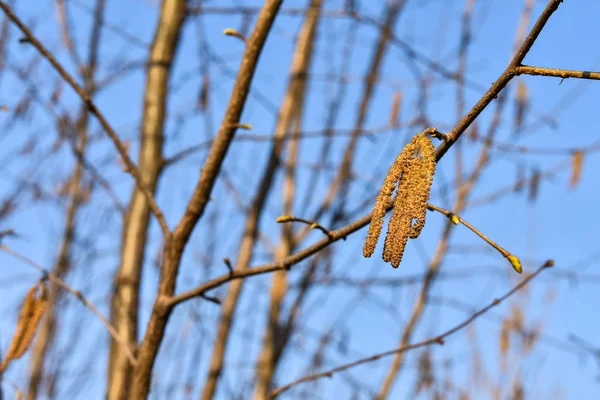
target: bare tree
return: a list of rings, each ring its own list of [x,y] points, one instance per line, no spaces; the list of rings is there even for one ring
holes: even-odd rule
[[[570,388],[550,384],[552,367],[529,366],[548,353],[592,359],[596,346],[590,333],[573,324],[566,334],[551,323],[552,301],[578,301],[559,291],[562,282],[598,283],[598,275],[586,270],[600,261],[590,238],[597,219],[570,218],[573,209],[589,207],[593,183],[586,179],[600,147],[592,128],[596,116],[585,105],[593,101],[600,72],[537,66],[536,57],[564,37],[552,31],[564,6],[586,20],[586,6],[549,0],[542,10],[532,0],[501,2],[319,1],[212,2],[177,0],[150,2],[58,1],[30,5],[1,0],[0,58],[1,117],[0,256],[16,268],[0,270],[3,311],[0,395],[39,398],[105,398],[113,400],[159,398],[402,398],[524,398]],[[567,170],[570,194],[549,185]],[[585,135],[555,135],[575,129],[584,117]],[[543,62],[570,61],[567,57],[541,57]],[[376,244],[387,222],[383,250]],[[563,238],[566,230],[578,243]]]

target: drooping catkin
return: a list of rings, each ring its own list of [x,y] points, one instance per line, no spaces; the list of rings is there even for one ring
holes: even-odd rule
[[[517,88],[516,94],[515,109],[515,114],[514,125],[516,129],[522,128],[523,124],[529,105],[529,99],[528,90],[527,86],[524,81],[519,81]]]
[[[529,199],[532,203],[533,202],[537,199],[541,177],[541,173],[538,169],[534,169],[529,183]]]
[[[425,224],[426,217],[427,203],[430,195],[430,191],[433,181],[433,176],[435,172],[436,165],[435,148],[432,142],[426,136],[421,136],[420,151],[420,157],[416,158],[418,164],[415,168],[417,171],[417,179],[413,184],[415,188],[413,196],[415,198],[412,204],[413,209],[411,215],[413,219],[409,237],[414,239],[418,237]]]
[[[405,164],[405,170],[399,182],[397,194],[392,215],[389,222],[383,250],[383,260],[392,264],[395,268],[399,266],[406,246],[410,231],[412,218],[412,213],[411,206],[414,200],[415,184],[418,179],[418,158],[411,158]]]
[[[363,255],[368,258],[373,254],[383,226],[383,220],[391,197],[397,187],[397,193],[384,245],[383,258],[385,262],[390,262],[395,269],[400,264],[408,238],[417,238],[424,227],[428,201],[436,165],[435,147],[429,138],[424,134],[416,134],[404,148],[391,166],[385,179],[374,207],[370,226],[363,249]]]
[[[0,365],[0,372],[5,371],[11,361],[19,358],[24,354],[31,344],[38,326],[46,310],[48,303],[48,296],[47,289],[44,283],[40,282],[29,289],[24,299],[18,319],[16,328],[10,344],[3,361]],[[40,289],[40,293],[38,295],[38,289]]]
[[[400,115],[400,111],[402,100],[403,94],[402,96],[402,91],[396,91],[394,94],[391,111],[390,114],[390,120],[389,122],[390,126],[395,127],[399,126],[400,122],[399,119]]]
[[[383,219],[387,210],[388,203],[391,199],[393,193],[396,189],[397,184],[401,176],[407,160],[407,154],[403,151],[396,159],[390,168],[378,195],[373,211],[370,225],[363,249],[363,253],[364,257],[370,257],[374,251],[383,227]]]
[[[572,170],[570,181],[570,187],[574,189],[577,185],[581,177],[582,168],[583,164],[583,160],[584,152],[581,150],[577,150],[573,152],[571,160]]]
[[[501,369],[504,370],[506,369],[506,364],[509,348],[510,350],[510,335],[512,327],[511,321],[509,318],[505,318],[502,323],[500,332],[499,337],[499,344],[501,360]]]
[[[393,213],[388,225],[388,230],[386,235],[382,257],[385,262],[389,262],[395,267],[399,266],[407,242],[408,236],[407,230],[410,225],[410,215],[403,212],[403,204],[406,204],[408,190],[399,190],[394,205]],[[403,176],[400,182],[400,188],[406,187],[406,185],[402,185],[403,181],[409,175],[408,171]]]

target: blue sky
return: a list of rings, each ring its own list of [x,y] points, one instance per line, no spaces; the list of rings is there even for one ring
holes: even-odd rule
[[[471,198],[474,205],[461,216],[523,260],[526,273],[551,257],[557,266],[534,280],[526,290],[431,351],[435,361],[452,363],[452,380],[458,387],[470,387],[474,336],[491,381],[508,387],[514,374],[519,374],[534,398],[549,398],[559,386],[565,399],[596,398],[600,393],[598,364],[567,340],[572,333],[600,348],[600,328],[597,315],[599,273],[597,229],[600,219],[594,208],[600,193],[594,171],[600,167],[598,153],[585,154],[582,178],[575,190],[569,189],[569,155],[524,155],[495,151]],[[368,288],[369,298],[363,300],[355,288],[322,286],[313,291],[305,307],[302,328],[276,379],[280,385],[303,375],[307,359],[318,343],[318,334],[336,323],[334,340],[348,344],[347,352],[331,350],[325,360],[328,368],[395,347],[420,285]],[[241,41],[222,35],[223,28],[240,26],[239,16],[212,16],[189,23],[184,32],[172,82],[165,152],[166,156],[213,137],[224,111],[243,49]],[[598,141],[596,104],[600,94],[599,82],[524,76],[533,106],[518,144],[538,148],[584,148]],[[463,307],[481,308],[519,281],[500,254],[489,250],[475,253],[453,251],[446,258],[428,310],[413,337],[415,342],[443,332],[471,315]],[[337,127],[344,130],[353,127],[364,74],[377,31],[361,25],[349,65],[341,65],[340,47],[348,34],[348,19],[329,19],[321,23],[303,129],[322,130],[328,109],[327,100],[336,87],[324,77],[329,72],[346,68],[350,81]],[[0,160],[5,160],[0,178],[0,200],[16,189],[19,177],[30,177],[50,192],[69,173],[73,160],[66,145],[50,156],[42,149],[56,140],[56,132],[50,116],[36,107],[29,121],[10,126],[10,113],[0,114]],[[102,193],[82,210],[79,241],[74,256],[78,267],[67,278],[107,314],[112,273],[118,262],[119,220],[108,197]],[[524,62],[530,65],[571,69],[600,70],[596,28],[600,2],[590,1],[565,1],[553,16]],[[177,308],[162,349],[193,343],[182,355],[162,351],[156,367],[170,372],[156,377],[160,385],[153,398],[167,397],[165,380],[172,380],[176,388],[169,396],[185,398],[180,388],[191,380],[195,394],[203,381],[218,307],[198,300]],[[194,233],[183,263],[178,292],[225,272],[220,260],[225,256],[234,259],[244,218],[231,198],[231,188],[221,179],[212,194],[215,200]],[[64,299],[68,305],[58,352],[68,356],[59,390],[67,398],[103,398],[106,334],[99,323],[71,299]],[[474,35],[467,66],[468,78],[487,88],[507,66],[523,4],[523,0],[479,0],[473,18]],[[302,21],[296,17],[280,16],[265,47],[242,120],[253,125],[253,133],[269,135],[274,126],[276,110],[285,91],[294,38]],[[463,1],[409,1],[394,32],[428,57],[450,69],[455,69]],[[371,259],[361,258],[364,229],[334,246],[333,276],[395,278],[421,273],[437,244],[445,218],[432,213],[419,240],[410,241],[400,269],[394,270],[380,259],[381,244]],[[270,276],[248,279],[227,357],[228,365],[236,366],[224,376],[219,398],[229,398],[229,389],[239,389],[239,379],[251,377],[264,323],[265,296]],[[52,266],[61,232],[62,205],[54,200],[36,204],[27,199],[9,219],[0,221],[0,230],[10,226],[23,236],[6,243],[44,265]],[[402,127],[362,141],[353,168],[358,177],[350,188],[348,210],[355,210],[370,196],[374,197],[392,160],[417,128]],[[370,128],[386,124],[394,92],[400,88],[404,92],[401,120],[405,122],[416,115],[417,88],[404,54],[393,44],[388,52],[366,124]],[[126,75],[96,97],[97,104],[135,153],[144,78],[142,69]],[[517,303],[521,305],[528,328],[540,321],[544,336],[524,361],[514,358],[507,377],[499,372],[498,336],[503,316]],[[35,270],[0,252],[0,314],[0,342],[4,349],[12,330],[20,297],[37,277]],[[241,141],[232,144],[223,172],[246,204],[250,202],[267,156],[267,143]],[[157,196],[172,227],[181,215],[206,153],[200,152],[164,172]],[[156,0],[108,1],[107,18],[114,26],[150,43],[157,13]],[[44,0],[34,6],[19,1],[14,11],[34,27],[34,32],[73,70],[59,36],[52,2]],[[379,387],[392,358],[386,358],[319,382],[322,398],[351,398],[351,381]],[[427,114],[440,130],[446,131],[456,123],[455,86],[419,65],[421,73],[432,78]],[[542,181],[536,202],[527,201],[527,192],[503,196],[493,203],[476,202],[514,181],[518,168],[546,170],[560,162],[567,163],[554,178]],[[95,140],[89,156],[125,204],[133,181],[115,163],[115,151],[107,140]],[[146,50],[105,29],[99,76],[108,76],[115,60],[143,61]],[[152,303],[158,276],[153,260],[162,240],[154,223],[146,258],[142,299],[142,328]],[[274,219],[282,212],[280,175],[260,225],[267,239],[277,245],[279,228]],[[454,153],[452,149],[438,165],[431,201],[443,207],[452,207],[441,188],[453,180]],[[89,0],[77,0],[71,5],[78,47],[85,56],[90,18],[85,10],[94,4]],[[13,109],[27,88],[8,67],[0,77],[0,101]],[[333,174],[328,171],[313,189],[308,187],[309,168],[301,169],[298,176],[299,198],[294,207],[300,212],[305,190],[311,190],[314,198],[306,216],[312,214]],[[391,399],[411,398],[419,351],[407,353],[407,366],[395,386]],[[207,58],[211,75],[211,114],[199,114],[195,106]],[[18,36],[13,26],[7,64],[23,66],[36,57],[33,49],[15,43]],[[32,83],[47,99],[58,77],[42,60]],[[12,157],[32,135],[41,139],[34,154],[47,159],[35,172],[33,158]],[[509,105],[497,137],[502,142],[511,141],[515,80],[509,87]],[[463,226],[458,226],[451,239],[455,249],[484,244]],[[306,165],[318,159],[320,139],[304,140],[300,158]],[[74,93],[66,88],[57,109],[75,114],[78,106]],[[474,165],[480,146],[463,137],[466,167]],[[24,386],[27,358],[12,366],[8,378]],[[362,2],[361,12],[379,18],[383,2]],[[265,242],[257,247],[253,266],[268,261]],[[488,127],[494,108],[492,104],[478,119],[482,131]],[[333,141],[336,164],[346,145],[346,136]],[[473,105],[483,92],[466,90],[466,107]],[[547,2],[537,0],[529,28]],[[256,5],[262,2],[248,0],[210,4]],[[72,346],[69,332],[78,330],[82,343]],[[296,280],[309,262],[302,263],[290,273]],[[286,0],[283,7],[303,7],[307,2]],[[462,271],[473,272],[464,279],[443,278]],[[489,388],[484,387],[472,398],[489,398]],[[343,1],[328,1],[325,7],[339,10]],[[321,237],[316,231],[302,244],[302,248]],[[210,43],[209,57],[201,48],[199,38]],[[355,217],[370,212],[370,204],[359,209]],[[216,231],[211,231],[210,218],[216,219]],[[95,120],[90,131],[101,133]],[[569,274],[580,274],[578,279],[564,279]],[[554,118],[554,127],[542,121]],[[224,287],[213,293],[223,297]],[[289,398],[302,392],[301,385]]]

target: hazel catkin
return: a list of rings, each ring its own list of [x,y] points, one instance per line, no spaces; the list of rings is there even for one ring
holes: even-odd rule
[[[390,205],[391,198],[394,192],[397,191],[396,198],[393,204],[393,212],[388,227],[382,256],[385,262],[390,262],[394,268],[398,267],[401,261],[408,238],[417,238],[425,224],[427,205],[436,165],[435,147],[427,135],[422,133],[413,136],[410,142],[405,146],[390,168],[382,186],[374,207],[368,233],[363,248],[363,255],[368,258],[373,254],[383,227],[383,219]]]

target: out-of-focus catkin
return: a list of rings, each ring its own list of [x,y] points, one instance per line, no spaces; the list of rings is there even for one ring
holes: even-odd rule
[[[515,114],[514,125],[516,129],[522,129],[524,120],[529,107],[529,97],[528,90],[527,86],[524,81],[519,81],[517,88],[516,94],[515,109]]]
[[[398,267],[401,261],[408,238],[417,238],[425,224],[427,205],[436,165],[435,147],[427,135],[421,133],[414,136],[410,142],[403,149],[390,168],[382,186],[374,207],[370,226],[363,249],[363,255],[368,258],[373,254],[383,227],[383,220],[394,192],[397,187],[397,194],[393,205],[394,209],[389,224],[384,246],[383,255],[384,261],[391,263],[394,268]]]
[[[31,344],[38,326],[47,308],[48,302],[48,296],[47,289],[43,281],[31,287],[27,293],[23,302],[17,323],[16,329],[3,361],[0,364],[0,372],[5,371],[11,361],[19,358],[24,354]],[[38,288],[40,292],[38,295]]]

